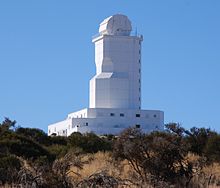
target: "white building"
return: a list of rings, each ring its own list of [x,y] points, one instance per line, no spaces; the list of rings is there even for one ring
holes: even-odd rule
[[[143,36],[131,35],[132,28],[130,20],[126,16],[119,14],[106,18],[100,25],[99,34],[91,40],[95,45],[95,54],[96,74],[90,81],[90,97],[89,108],[85,109],[69,114],[65,120],[48,126],[48,135],[55,134],[64,136],[68,136],[73,132],[79,132],[83,133],[88,132],[93,132],[100,135],[105,134],[118,134],[125,128],[135,126],[141,128],[143,131],[148,132],[155,130],[162,130],[164,125],[164,114],[162,111],[154,110],[141,110],[141,43],[143,40]]]

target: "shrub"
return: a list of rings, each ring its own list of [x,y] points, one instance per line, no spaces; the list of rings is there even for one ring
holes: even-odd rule
[[[168,182],[172,184],[183,182],[183,186],[189,183],[193,175],[192,164],[186,160],[187,151],[186,151],[184,146],[182,137],[177,135],[163,132],[154,132],[150,134],[145,134],[140,131],[140,129],[134,128],[129,128],[122,133],[117,140],[114,145],[113,156],[117,159],[126,159],[140,178],[140,182],[147,182],[154,185],[161,181]]]
[[[209,162],[216,162],[220,163],[220,135],[217,135],[210,137],[208,140],[204,150],[205,156],[208,158]]]
[[[0,156],[0,182],[4,183],[2,184],[8,183],[12,183],[16,182],[17,175],[19,170],[20,170],[21,166],[21,164],[19,160],[14,156],[10,155]]]
[[[68,138],[68,145],[71,147],[76,147],[81,148],[84,152],[89,153],[95,153],[99,151],[111,150],[111,141],[107,140],[108,139],[98,137],[98,136],[93,133],[89,133],[83,134],[76,132],[77,133],[72,133]]]

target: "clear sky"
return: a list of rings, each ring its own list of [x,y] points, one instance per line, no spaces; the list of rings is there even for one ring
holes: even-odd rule
[[[188,129],[193,126],[202,127],[209,127],[220,132],[220,0],[113,0],[109,1],[97,0],[88,1],[82,0],[78,1],[68,0],[63,1],[59,0],[0,0],[0,121],[7,117],[17,121],[19,125],[26,127],[33,127],[47,130],[47,125],[66,118],[67,114],[89,106],[89,80],[95,74],[94,53],[94,47],[91,41],[93,35],[97,34],[99,23],[105,18],[118,12],[127,15],[132,22],[133,29],[137,28],[138,33],[143,34],[144,38],[142,49],[142,108],[165,110],[165,123],[172,122],[178,122]]]

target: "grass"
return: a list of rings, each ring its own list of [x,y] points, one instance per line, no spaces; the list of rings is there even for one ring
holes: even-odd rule
[[[80,176],[76,176],[78,175],[72,173],[71,175],[75,180],[76,181],[80,181],[87,178],[92,175],[101,172],[105,172],[111,176],[116,177],[114,178],[124,180],[128,179],[132,181],[133,182],[137,182],[137,177],[135,173],[130,166],[127,161],[121,161],[123,162],[117,164],[112,160],[111,153],[107,152],[100,152],[93,154],[89,154],[83,157],[83,161],[89,161],[84,165],[83,169],[78,169],[74,168],[70,169],[76,172],[81,175]],[[205,167],[194,176],[191,181],[195,186],[192,187],[199,188],[215,188],[220,187],[220,164],[215,163],[213,164]],[[200,159],[200,157],[192,154],[189,154],[187,157],[188,160],[194,163],[197,163]],[[146,188],[152,186],[146,185],[145,185]],[[128,186],[130,187],[136,187],[134,186]]]

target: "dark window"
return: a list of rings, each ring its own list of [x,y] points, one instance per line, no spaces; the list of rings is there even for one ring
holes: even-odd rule
[[[140,114],[136,114],[136,117],[140,117]]]
[[[140,125],[138,124],[135,125],[136,128],[140,128]]]
[[[88,126],[88,122],[86,122],[85,125]]]
[[[114,113],[110,113],[110,116],[115,116],[115,114]]]
[[[154,118],[158,117],[156,116],[158,115],[154,114]]]
[[[124,117],[124,114],[122,113],[120,113],[120,117]]]

